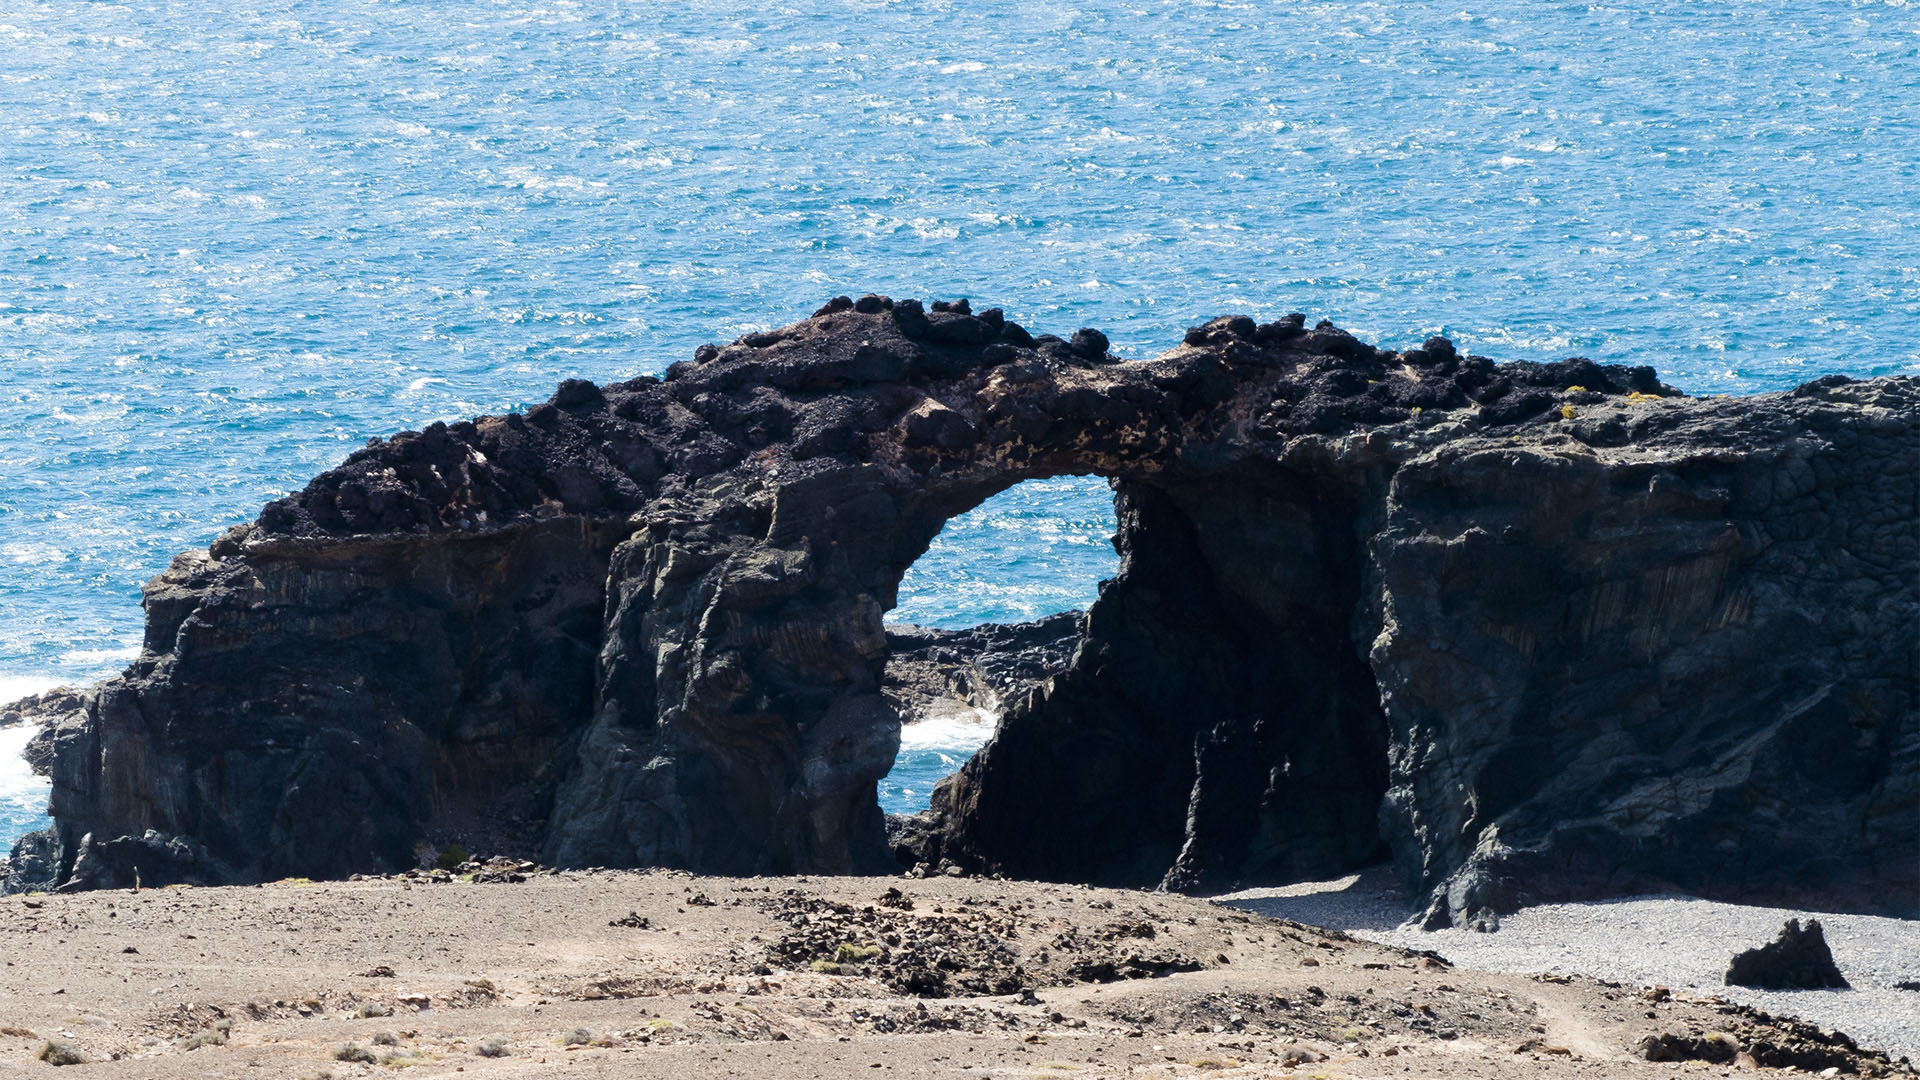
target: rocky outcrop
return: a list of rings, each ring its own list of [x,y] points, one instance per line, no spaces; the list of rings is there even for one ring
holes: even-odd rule
[[[905,723],[934,718],[951,711],[963,710],[997,717],[1013,703],[1066,668],[1082,634],[1085,620],[1083,612],[1069,611],[1021,624],[987,624],[963,630],[945,630],[904,624],[887,627],[889,655],[881,690]]]
[[[1735,954],[1724,977],[1725,984],[1777,990],[1804,989],[1850,989],[1850,985],[1838,968],[1818,920],[1811,920],[1804,926],[1796,919],[1789,919],[1773,942]]]
[[[1117,362],[1098,331],[1036,338],[995,311],[864,297],[621,385],[568,382],[543,406],[378,441],[149,585],[146,649],[124,676],[44,708],[55,830],[22,843],[13,887],[334,875],[395,867],[443,838],[568,865],[676,865],[724,873],[856,872],[894,867],[873,790],[899,745],[883,618],[902,576],[946,520],[1023,479],[1074,473],[1114,480],[1123,567],[1094,605],[1065,670],[1010,702],[994,742],[939,790],[916,857],[1034,877],[1194,889],[1335,873],[1390,855],[1441,921],[1488,920],[1524,901],[1657,888],[1908,912],[1920,910],[1920,716],[1916,711],[1916,445],[1920,445],[1920,379],[1820,380],[1790,394],[1699,400],[1680,397],[1645,368],[1489,362],[1436,339],[1404,353],[1376,350],[1328,324],[1220,318],[1154,360]]]

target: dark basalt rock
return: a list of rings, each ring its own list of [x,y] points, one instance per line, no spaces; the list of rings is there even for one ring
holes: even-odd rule
[[[54,830],[22,842],[10,889],[252,879],[394,870],[443,840],[560,865],[668,865],[731,873],[879,871],[896,867],[873,791],[899,742],[883,621],[902,575],[948,518],[1027,478],[1096,473],[1115,482],[1122,560],[1062,667],[1007,699],[996,739],[939,792],[907,855],[968,870],[1192,889],[1337,873],[1388,855],[1431,901],[1430,922],[1485,920],[1525,902],[1656,889],[1840,908],[1920,913],[1920,713],[1916,713],[1916,488],[1920,379],[1821,380],[1788,394],[1700,400],[1678,396],[1645,367],[1490,362],[1436,338],[1402,354],[1379,350],[1326,323],[1218,318],[1154,360],[1117,361],[1098,332],[1035,336],[994,310],[872,297],[835,299],[807,322],[702,349],[655,378],[598,387],[575,381],[532,410],[381,439],[154,579],[143,654],[121,677],[23,710],[46,727],[33,751],[53,780]]]
[[[1726,1031],[1651,1034],[1640,1039],[1637,1048],[1643,1059],[1654,1062],[1701,1062],[1714,1065],[1743,1064],[1750,1068],[1796,1070],[1806,1074],[1844,1074],[1872,1078],[1915,1075],[1913,1066],[1904,1058],[1894,1062],[1885,1052],[1861,1048],[1845,1033],[1739,1006],[1723,1005],[1717,1010],[1727,1017]]]
[[[1739,953],[1733,959],[1725,976],[1725,984],[1765,989],[1849,989],[1850,985],[1838,969],[1818,920],[1809,920],[1803,928],[1798,919],[1790,919],[1785,924],[1776,940],[1760,947]]]
[[[1066,668],[1084,630],[1085,618],[1082,612],[1069,611],[1021,624],[985,624],[957,632],[904,624],[887,628],[889,656],[881,689],[905,722],[933,718],[952,708],[976,710],[997,716],[1017,700]]]

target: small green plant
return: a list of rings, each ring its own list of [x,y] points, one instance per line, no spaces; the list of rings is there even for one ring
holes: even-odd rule
[[[874,945],[857,945],[850,943],[843,943],[838,946],[834,960],[839,965],[862,963],[879,957],[882,953],[881,947]]]
[[[37,1059],[52,1066],[63,1066],[84,1064],[88,1061],[72,1043],[57,1039],[49,1039],[41,1046],[36,1055]]]
[[[377,1057],[371,1050],[354,1043],[348,1043],[336,1048],[333,1055],[334,1060],[349,1063],[358,1063],[373,1064],[377,1063]]]
[[[440,851],[434,863],[435,869],[451,871],[469,860],[470,856],[466,848],[458,840],[447,844]]]
[[[841,964],[823,959],[816,959],[809,964],[810,969],[816,973],[833,976],[840,976],[850,974]]]

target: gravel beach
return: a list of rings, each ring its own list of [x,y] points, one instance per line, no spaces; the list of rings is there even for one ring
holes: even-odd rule
[[[1727,1000],[1842,1031],[1861,1043],[1920,1061],[1920,991],[1898,989],[1900,982],[1920,982],[1920,921],[1722,903],[1681,896],[1648,896],[1585,903],[1541,905],[1505,918],[1493,934],[1457,929],[1427,932],[1404,926],[1415,913],[1398,896],[1389,873],[1378,869],[1332,881],[1244,891],[1216,898],[1220,902],[1261,914],[1347,931],[1364,939],[1414,949],[1432,949],[1464,968],[1492,972],[1582,975],[1637,986],[1659,985]],[[1790,918],[1820,920],[1837,964],[1853,989],[1775,992],[1723,984],[1732,955],[1772,940]]]

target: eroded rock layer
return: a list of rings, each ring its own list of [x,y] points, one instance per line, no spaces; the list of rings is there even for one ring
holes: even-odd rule
[[[725,873],[876,871],[896,866],[873,792],[899,745],[883,618],[904,572],[948,519],[1021,480],[1072,473],[1115,481],[1123,567],[1089,613],[1066,669],[1010,704],[994,742],[939,790],[914,856],[1039,878],[1204,889],[1338,873],[1391,855],[1440,921],[1486,919],[1529,900],[1659,889],[1920,912],[1920,724],[1915,681],[1920,379],[1822,380],[1788,394],[1703,400],[1680,397],[1645,368],[1489,362],[1437,340],[1399,354],[1372,348],[1328,324],[1216,319],[1151,361],[1118,362],[1098,332],[1037,338],[994,311],[865,297],[621,385],[568,382],[541,407],[382,439],[154,580],[143,656],[119,679],[26,706],[49,725],[33,750],[53,778],[55,828],[17,847],[10,888],[330,876],[411,864],[420,848],[456,838],[565,865],[671,865]]]

